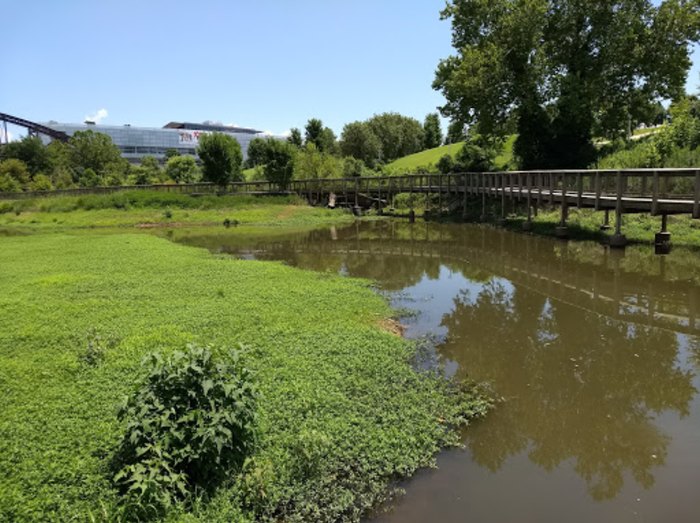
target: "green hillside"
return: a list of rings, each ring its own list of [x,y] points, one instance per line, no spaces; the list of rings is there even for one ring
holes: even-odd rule
[[[389,173],[400,173],[413,172],[420,168],[424,168],[430,171],[436,171],[436,165],[440,158],[446,154],[450,154],[454,159],[464,145],[464,141],[463,142],[447,145],[427,150],[400,158],[388,164],[385,168]],[[495,162],[497,169],[506,169],[511,164],[513,156],[513,146],[517,135],[512,135],[505,141],[502,152],[496,157]]]
[[[423,167],[435,166],[441,157],[446,154],[450,154],[454,158],[464,145],[464,141],[458,143],[446,145],[431,149],[426,150],[400,158],[388,164],[386,168],[392,171],[411,171]]]

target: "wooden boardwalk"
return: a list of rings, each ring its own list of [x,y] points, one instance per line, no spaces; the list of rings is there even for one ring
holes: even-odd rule
[[[560,231],[564,237],[569,207],[588,208],[606,211],[606,224],[609,210],[616,213],[616,237],[623,243],[620,225],[624,213],[645,213],[664,216],[662,231],[665,235],[665,216],[672,214],[687,214],[700,219],[700,169],[579,170],[489,172],[485,173],[419,174],[397,176],[294,180],[282,186],[265,181],[235,182],[222,187],[207,183],[85,188],[46,192],[0,193],[0,199],[17,199],[56,195],[106,194],[127,190],[150,190],[197,195],[213,194],[268,195],[297,194],[316,204],[324,204],[331,200],[356,209],[374,207],[381,211],[392,203],[392,198],[401,193],[429,195],[429,205],[441,210],[462,208],[465,214],[471,199],[481,199],[482,217],[486,218],[487,202],[500,204],[500,213],[503,218],[518,205],[527,219],[525,223],[530,224],[533,215],[541,205],[558,206],[561,210]]]

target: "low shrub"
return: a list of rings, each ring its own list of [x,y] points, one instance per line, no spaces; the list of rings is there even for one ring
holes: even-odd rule
[[[256,405],[258,394],[250,373],[244,365],[242,351],[236,350],[216,355],[209,347],[188,345],[186,351],[177,351],[167,358],[156,352],[144,359],[147,376],[119,412],[119,419],[126,423],[125,432],[115,459],[116,473],[113,480],[124,496],[123,502],[135,518],[155,516],[196,490],[211,491],[226,477],[240,468],[256,442]]]
[[[104,360],[107,350],[113,348],[116,344],[116,339],[111,336],[105,336],[101,334],[95,329],[91,329],[87,334],[86,338],[87,338],[85,348],[80,356],[81,361],[87,365],[93,367],[97,366]]]

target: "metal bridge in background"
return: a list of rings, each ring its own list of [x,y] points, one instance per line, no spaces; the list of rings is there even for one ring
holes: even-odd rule
[[[8,114],[0,112],[0,121],[3,125],[5,143],[9,143],[9,138],[7,128],[7,124],[10,124],[25,128],[27,129],[29,135],[38,135],[42,134],[56,140],[67,141],[70,137],[64,132],[55,130],[47,126]]]

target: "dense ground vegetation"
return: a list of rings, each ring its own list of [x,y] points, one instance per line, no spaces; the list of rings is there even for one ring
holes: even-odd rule
[[[258,443],[238,471],[229,475],[215,492],[192,491],[169,509],[165,517],[171,520],[232,521],[327,521],[354,520],[382,499],[393,482],[428,464],[440,446],[457,442],[455,428],[484,408],[468,390],[412,369],[413,345],[377,327],[391,312],[365,282],[292,269],[273,263],[231,260],[144,234],[99,234],[84,232],[5,237],[0,252],[0,347],[0,380],[4,395],[0,433],[0,519],[11,521],[60,521],[115,518],[125,514],[112,464],[128,422],[117,417],[117,406],[148,376],[162,371],[140,367],[139,360],[154,350],[167,357],[191,343],[226,349],[246,345],[246,364],[260,393],[256,408]]]
[[[102,195],[65,196],[9,201],[0,201],[0,227],[43,228],[53,229],[71,227],[89,228],[104,227],[144,227],[194,225],[251,224],[297,226],[304,225],[318,225],[352,220],[351,216],[340,211],[310,207],[300,198],[293,196],[265,197],[243,196],[194,196],[143,190],[134,190]]]

